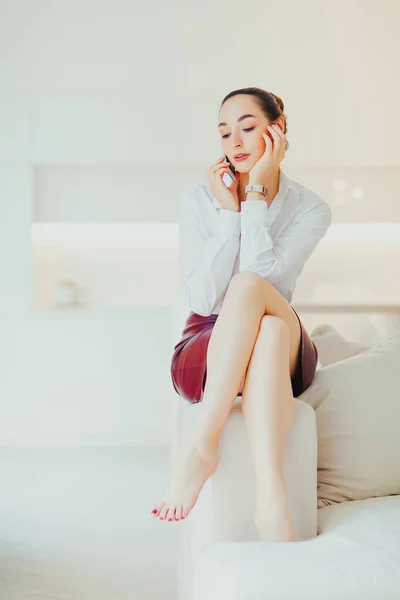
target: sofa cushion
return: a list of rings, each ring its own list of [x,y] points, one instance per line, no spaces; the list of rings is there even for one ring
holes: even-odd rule
[[[338,536],[345,538],[349,541],[358,541],[374,547],[378,550],[383,550],[385,546],[393,546],[393,556],[397,556],[397,561],[400,566],[400,495],[394,495],[383,497],[377,497],[356,501],[349,501],[324,507],[318,510],[318,535],[334,532]]]
[[[400,335],[400,331],[360,354],[323,367],[317,371],[310,387],[299,398],[312,406],[316,411],[318,442],[318,507],[349,500],[359,500],[367,498],[400,494]]]
[[[326,324],[321,324],[313,330],[310,336],[317,348],[319,362],[322,367],[339,361],[361,353],[368,349],[368,346],[358,344],[358,343],[348,340],[337,331],[332,325]]]
[[[333,600],[339,599],[394,600],[400,596],[400,498],[395,496],[345,503],[318,509],[320,535],[311,540],[290,543],[252,542],[212,544],[203,550],[196,564],[194,584],[195,591],[194,600],[260,600],[270,598],[276,600]]]

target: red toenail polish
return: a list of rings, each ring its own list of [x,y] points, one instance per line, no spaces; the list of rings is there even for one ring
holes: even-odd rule
[[[153,514],[157,513],[157,509],[154,509],[152,512]]]

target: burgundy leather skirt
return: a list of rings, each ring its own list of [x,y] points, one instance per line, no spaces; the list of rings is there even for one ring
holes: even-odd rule
[[[177,393],[190,403],[196,403],[202,401],[207,374],[207,349],[213,327],[218,317],[218,313],[207,316],[202,316],[191,311],[186,321],[181,338],[174,348],[170,370],[173,386]],[[298,397],[310,386],[316,370],[318,359],[317,349],[294,308],[292,307],[299,321],[301,329],[301,341],[297,367],[294,375],[291,379],[293,396]]]

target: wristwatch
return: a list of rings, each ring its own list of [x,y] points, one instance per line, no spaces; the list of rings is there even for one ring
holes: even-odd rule
[[[268,195],[268,190],[264,185],[260,184],[247,184],[245,187],[245,192],[246,194],[251,191],[254,191],[259,192],[266,196]]]

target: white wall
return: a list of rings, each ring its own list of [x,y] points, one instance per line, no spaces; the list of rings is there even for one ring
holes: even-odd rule
[[[165,442],[168,438],[169,411],[172,405],[169,363],[171,352],[169,309],[100,310],[77,312],[37,311],[34,306],[34,273],[30,231],[38,201],[37,175],[40,169],[94,167],[99,174],[103,168],[120,166],[173,169],[182,184],[192,169],[204,168],[221,153],[216,126],[219,103],[229,90],[254,84],[275,92],[284,99],[291,147],[283,166],[288,171],[301,167],[400,167],[400,146],[398,142],[400,93],[397,76],[400,52],[398,42],[399,3],[350,0],[323,3],[319,1],[253,2],[235,5],[230,2],[158,2],[157,6],[123,0],[101,1],[15,0],[0,3],[0,186],[0,308],[1,312],[0,445]],[[398,189],[395,178],[375,201],[384,204],[395,200]],[[165,195],[161,192],[151,209],[165,217]],[[141,194],[131,199],[139,207],[148,200]]]

